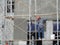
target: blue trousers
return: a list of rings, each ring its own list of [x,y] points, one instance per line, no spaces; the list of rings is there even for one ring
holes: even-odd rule
[[[38,38],[44,38],[44,28],[39,28],[38,33]]]

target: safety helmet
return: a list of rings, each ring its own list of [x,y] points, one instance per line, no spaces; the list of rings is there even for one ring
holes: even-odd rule
[[[38,20],[42,18],[40,16],[36,16],[37,21]]]

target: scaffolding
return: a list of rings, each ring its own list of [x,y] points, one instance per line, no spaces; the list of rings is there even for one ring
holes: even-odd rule
[[[37,0],[34,0],[34,7],[35,9],[34,9],[34,12],[36,13],[32,14],[32,0],[29,0],[29,5],[28,4],[24,4],[24,2],[22,1],[19,2],[19,0],[17,2],[19,2],[19,4],[22,4],[23,6],[26,6],[29,9],[29,13],[28,14],[22,14],[22,15],[20,15],[18,14],[18,15],[14,15],[12,16],[12,5],[10,9],[11,9],[11,15],[8,15],[6,11],[6,15],[4,14],[4,21],[5,21],[5,19],[8,19],[8,20],[13,20],[14,22],[15,18],[20,18],[20,19],[23,19],[24,18],[26,22],[26,20],[29,20],[29,27],[30,27],[29,29],[30,31],[29,31],[29,37],[30,39],[29,40],[23,40],[23,41],[30,41],[30,45],[32,45],[32,43],[31,43],[32,41],[40,41],[41,40],[35,39],[35,40],[31,40],[31,25],[30,25],[31,24],[31,21],[34,16],[35,19],[34,22],[35,22],[35,24],[36,24],[36,18],[35,17],[36,15],[40,15],[41,17],[45,17],[46,18],[46,15],[47,17],[50,17],[50,18],[47,19],[51,19],[52,21],[53,17],[52,16],[56,16],[57,17],[57,37],[58,37],[58,31],[59,31],[59,27],[58,27],[59,25],[58,24],[59,24],[59,15],[60,15],[59,11],[60,9],[58,8],[58,0],[56,0],[56,7],[53,4],[51,4],[53,7],[56,8],[56,12],[53,12],[53,13],[48,13],[46,14],[45,13],[43,14],[43,13],[42,14],[38,14],[38,11],[40,11],[41,12],[41,8],[43,9],[44,8],[44,6],[38,9],[37,9],[38,7],[37,7],[38,6],[37,3],[38,3]],[[49,39],[49,40],[46,39],[41,39],[42,41],[53,41],[53,40],[57,40],[57,45],[59,45],[59,41],[60,39],[57,38],[57,39],[54,39],[52,40],[52,39]],[[13,27],[15,26],[16,28],[20,29],[22,31],[27,35],[27,32],[23,30],[23,28],[20,27],[19,26],[15,25]],[[51,3],[51,1],[49,1],[47,2],[47,0],[46,0],[47,3],[46,4],[46,7],[48,3]],[[35,33],[35,37],[37,38],[37,34]],[[35,25],[35,31],[34,32],[36,32],[36,25]],[[24,21],[21,24],[18,25],[22,25],[24,23]],[[12,0],[10,0],[12,2]],[[11,5],[13,4],[11,3]],[[13,25],[12,23],[11,25]],[[15,10],[15,11],[17,11]],[[51,18],[52,17],[52,19]],[[18,40],[18,41],[20,41]],[[43,0],[44,1],[44,0]],[[7,9],[7,8],[6,8]],[[0,13],[1,14],[1,13]],[[50,17],[51,16],[51,17]],[[17,30],[16,30],[17,31]],[[14,41],[15,41],[15,40]]]

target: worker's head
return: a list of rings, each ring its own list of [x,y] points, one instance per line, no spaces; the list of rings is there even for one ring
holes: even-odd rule
[[[38,20],[42,18],[40,16],[36,16],[37,21]]]

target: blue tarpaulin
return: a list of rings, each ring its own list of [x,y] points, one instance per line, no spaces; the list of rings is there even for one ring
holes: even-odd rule
[[[54,23],[53,26],[53,31],[57,31],[57,23]],[[60,22],[58,26],[59,26],[59,29],[58,29],[60,32]]]

